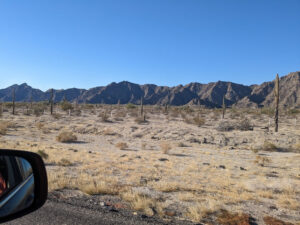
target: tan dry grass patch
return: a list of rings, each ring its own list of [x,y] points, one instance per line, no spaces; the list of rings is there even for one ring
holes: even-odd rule
[[[161,149],[164,154],[168,154],[169,152],[172,148],[170,143],[166,142],[162,142],[160,145],[160,147]]]
[[[128,148],[128,147],[127,143],[123,142],[118,142],[115,146],[121,150],[124,150]]]
[[[73,132],[67,131],[62,131],[56,138],[57,141],[60,142],[65,143],[69,143],[77,141],[77,136],[72,133]]]

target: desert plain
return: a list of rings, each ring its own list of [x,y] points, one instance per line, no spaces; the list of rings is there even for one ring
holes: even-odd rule
[[[279,119],[279,132],[274,132],[273,109],[249,109],[227,108],[223,119],[222,109],[207,109],[196,106],[169,107],[159,106],[144,106],[142,114],[140,107],[135,105],[77,105],[65,111],[57,104],[52,115],[47,105],[40,111],[28,108],[21,104],[16,110],[16,114],[12,115],[10,106],[3,107],[0,119],[0,148],[25,150],[35,152],[41,155],[45,162],[48,176],[49,192],[64,191],[71,197],[77,195],[102,196],[121,200],[121,206],[150,217],[155,216],[167,221],[170,217],[206,224],[247,224],[242,221],[257,224],[300,224],[300,113],[296,110],[281,109]]]

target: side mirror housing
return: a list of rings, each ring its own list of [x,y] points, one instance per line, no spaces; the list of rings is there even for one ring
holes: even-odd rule
[[[47,198],[48,190],[47,174],[43,160],[38,154],[30,152],[14,150],[0,149],[0,223],[9,221],[21,217],[34,211],[41,207],[45,202]]]

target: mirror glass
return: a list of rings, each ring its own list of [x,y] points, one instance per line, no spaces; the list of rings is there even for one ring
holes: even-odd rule
[[[12,156],[8,155],[4,155],[0,154],[0,218],[8,216],[30,207],[32,205],[34,198],[34,178],[31,165],[26,159],[19,157]]]

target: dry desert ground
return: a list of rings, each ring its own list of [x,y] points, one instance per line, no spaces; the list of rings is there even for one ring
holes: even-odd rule
[[[17,114],[12,116],[10,107],[4,108],[0,118],[0,148],[25,150],[39,153],[45,160],[49,182],[49,191],[68,190],[85,195],[97,196],[101,195],[118,197],[133,211],[142,212],[148,216],[158,216],[164,219],[171,217],[209,224],[240,224],[229,221],[243,221],[254,220],[258,224],[296,224],[300,224],[300,114],[296,111],[280,110],[279,132],[275,134],[271,110],[263,109],[227,109],[223,120],[221,109],[204,109],[194,106],[174,107],[144,106],[145,122],[140,116],[140,106],[126,105],[77,105],[75,111],[63,111],[59,105],[55,105],[54,114],[50,115],[49,106],[45,107],[44,113],[32,112],[23,106],[17,107]]]

